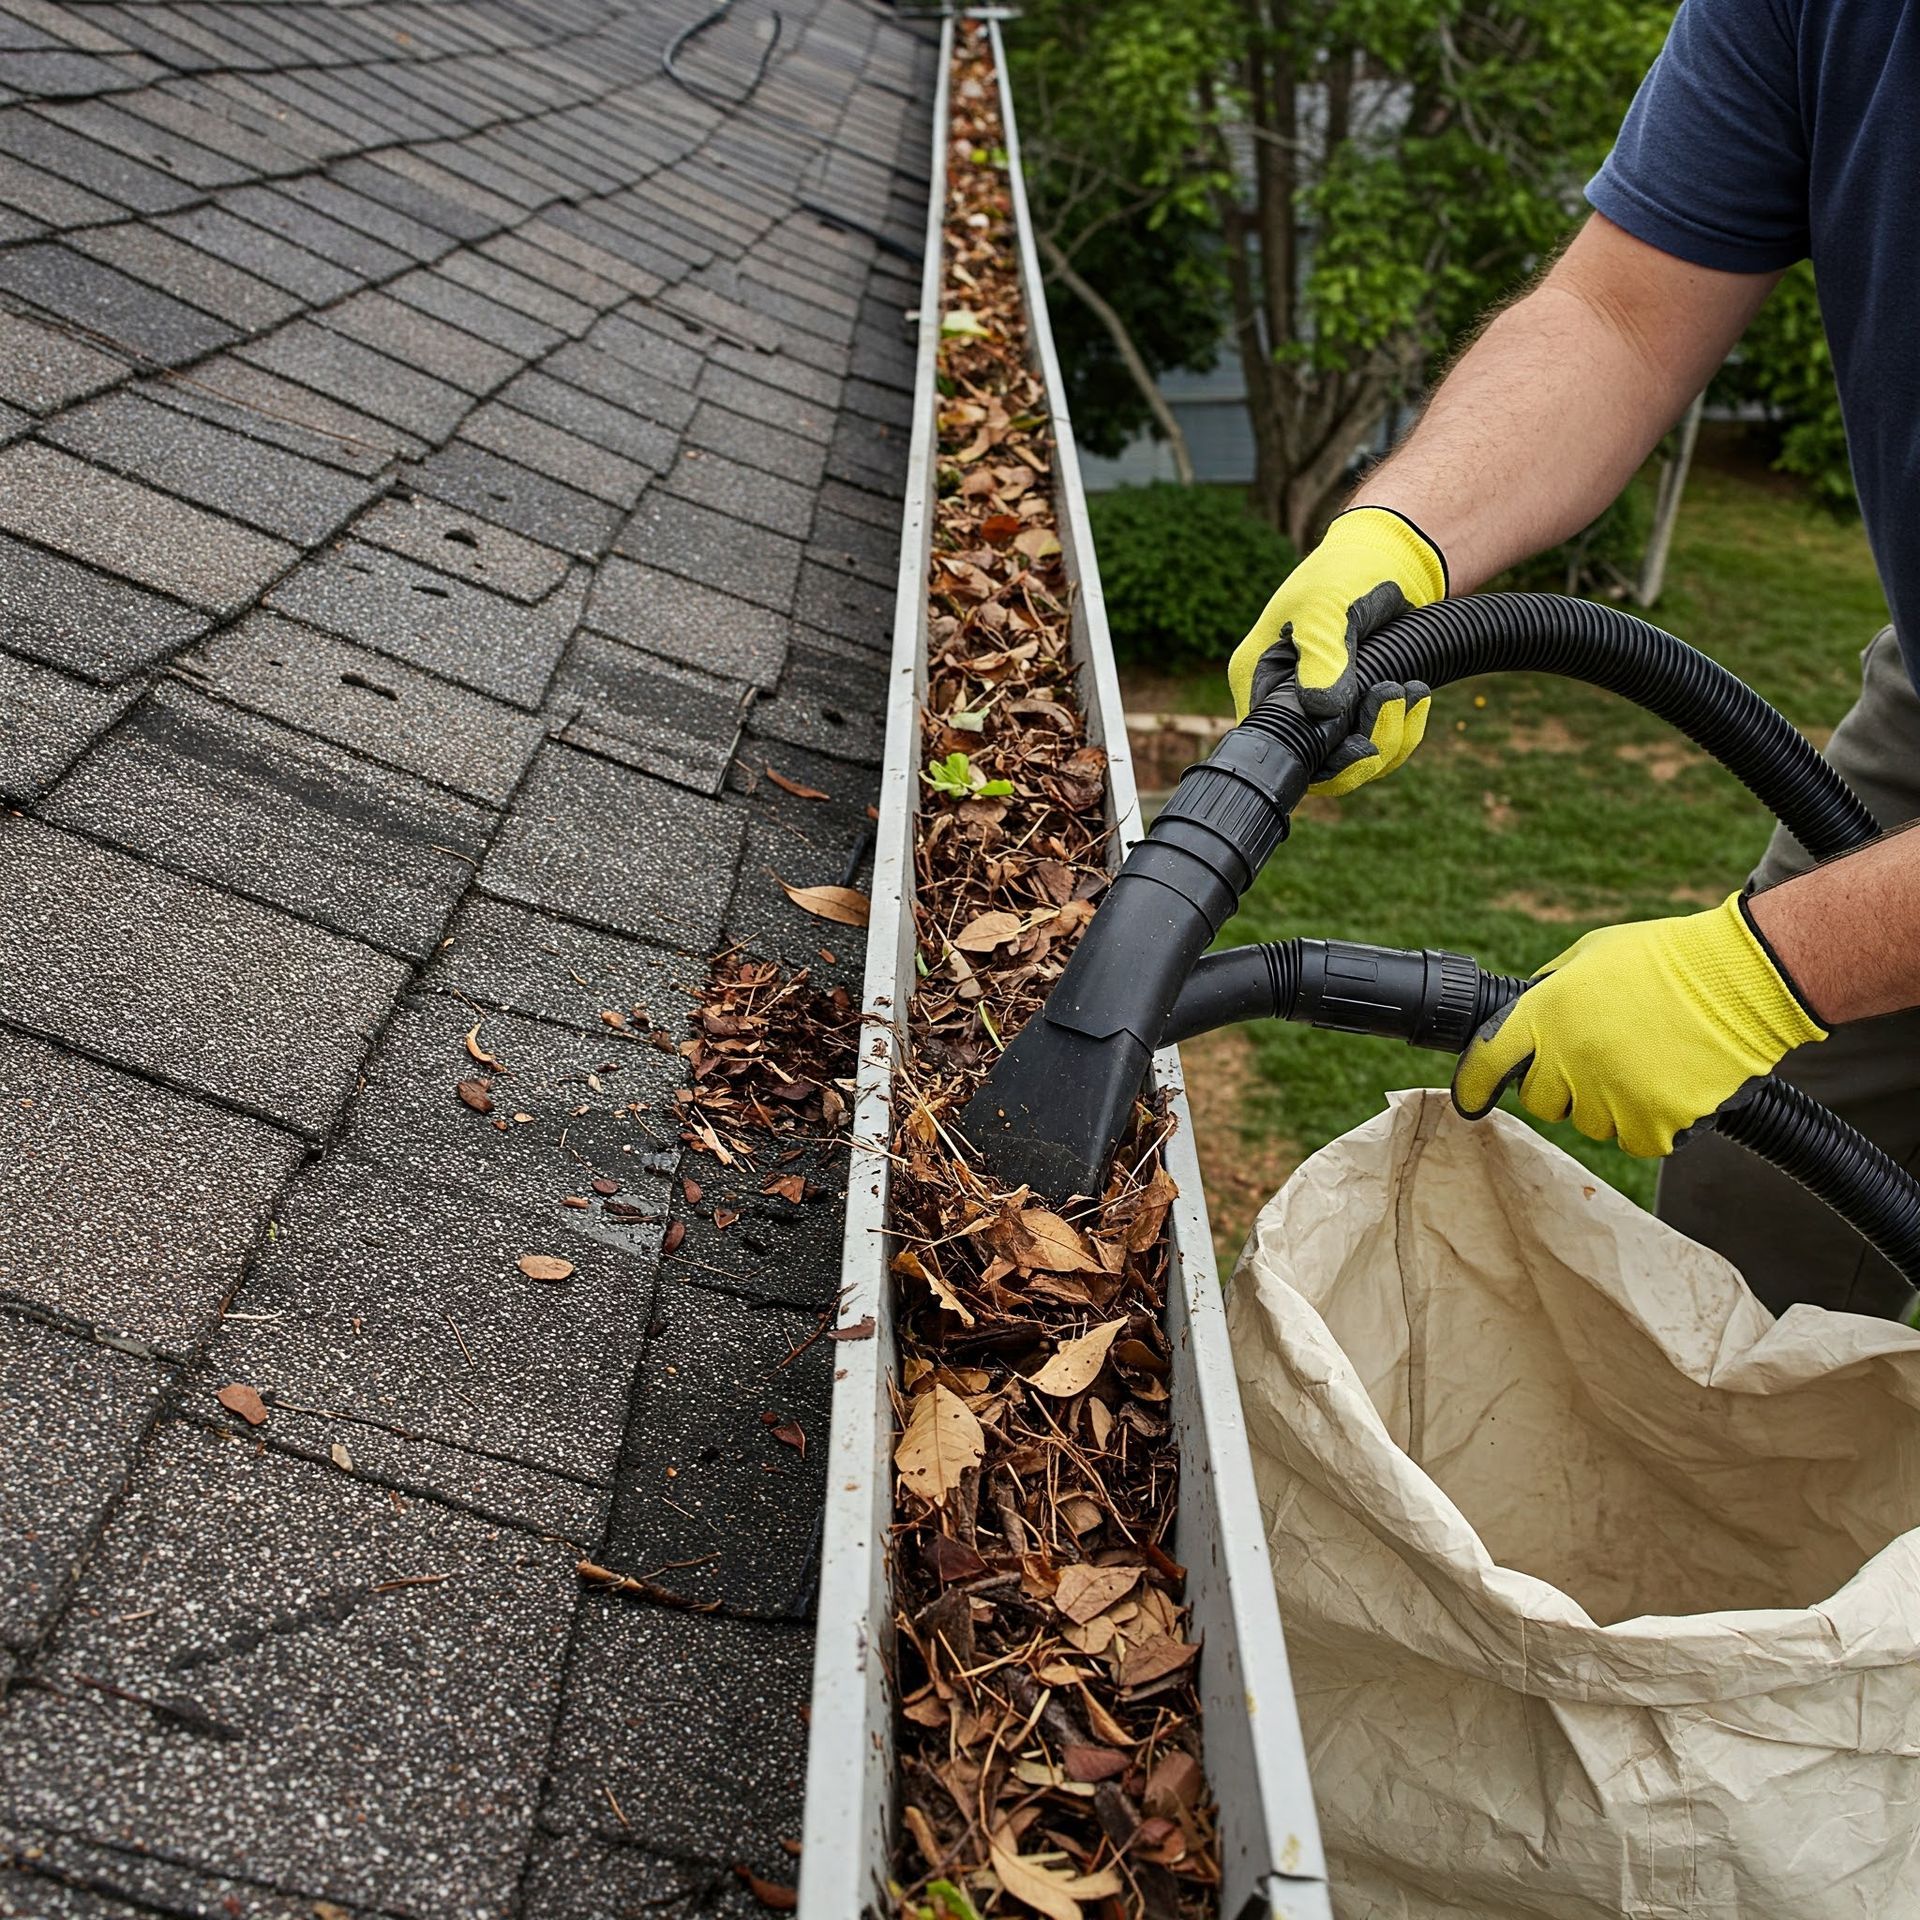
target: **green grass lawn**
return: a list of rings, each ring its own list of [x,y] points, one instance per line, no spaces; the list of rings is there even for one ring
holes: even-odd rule
[[[1609,694],[1532,674],[1475,681],[1439,694],[1427,743],[1403,773],[1339,802],[1310,801],[1223,937],[1224,945],[1305,934],[1462,949],[1502,972],[1529,973],[1593,926],[1713,905],[1745,879],[1771,824],[1737,783],[1651,717]],[[1858,653],[1887,616],[1859,525],[1838,522],[1762,471],[1715,464],[1696,467],[1676,531],[1664,600],[1651,616],[1746,679],[1819,742],[1846,709],[1858,682]],[[1234,1118],[1244,1151],[1272,1159],[1277,1141],[1304,1155],[1378,1111],[1386,1088],[1445,1081],[1451,1062],[1402,1045],[1272,1025],[1247,1030],[1252,1053]],[[1607,1180],[1645,1204],[1651,1200],[1656,1163],[1636,1161],[1559,1126],[1543,1130]],[[1130,683],[1127,704],[1228,711],[1223,680],[1213,673]],[[1247,1223],[1222,1220],[1223,1241]]]

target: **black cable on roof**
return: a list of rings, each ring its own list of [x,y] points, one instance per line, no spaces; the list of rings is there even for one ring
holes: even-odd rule
[[[815,199],[803,196],[797,202],[801,210],[811,214],[831,226],[868,238],[880,249],[910,263],[918,263],[922,257],[921,248],[907,244],[891,234]]]
[[[662,70],[685,92],[706,104],[723,108],[746,106],[764,79],[773,53],[779,44],[784,26],[783,16],[776,7],[772,12],[773,30],[764,47],[753,78],[743,93],[734,99],[706,89],[703,84],[692,81],[677,70],[677,56],[691,40],[720,21],[731,11],[736,0],[720,0],[719,6],[681,30],[668,45],[661,59]],[[814,129],[805,129],[809,137],[818,137]]]

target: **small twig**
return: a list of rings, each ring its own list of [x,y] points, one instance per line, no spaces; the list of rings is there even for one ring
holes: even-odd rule
[[[837,1316],[837,1306],[821,1315],[813,1332],[799,1346],[791,1348],[787,1355],[772,1369],[776,1373],[783,1370],[795,1362],[824,1335]]]
[[[443,1310],[443,1314],[459,1345],[469,1370],[478,1370],[470,1350],[451,1314]]]
[[[641,1577],[624,1574],[586,1559],[577,1563],[577,1573],[588,1583],[613,1592],[627,1593],[674,1610],[701,1613],[716,1612],[723,1604],[722,1600],[697,1601]]]

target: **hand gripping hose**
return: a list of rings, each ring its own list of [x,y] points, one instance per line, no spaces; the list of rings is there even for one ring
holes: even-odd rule
[[[1164,1030],[1163,1044],[1175,1044],[1220,1026],[1254,1018],[1277,1018],[1332,1030],[1403,1039],[1410,1044],[1457,1055],[1487,1018],[1520,996],[1527,982],[1483,970],[1468,956],[1431,949],[1415,952],[1351,943],[1298,938],[1211,954],[1199,961]],[[1843,1219],[1915,1288],[1920,1290],[1920,1184],[1870,1140],[1797,1087],[1770,1077],[1754,1082],[1705,1123],[1793,1178]]]
[[[996,1177],[1054,1196],[1096,1192],[1186,980],[1288,828],[1289,817],[1326,754],[1346,736],[1346,721],[1310,719],[1284,687],[1233,729],[1207,761],[1189,771],[1147,835],[1132,849],[1046,1005],[1015,1038],[962,1116],[962,1127]],[[1481,671],[1548,670],[1620,692],[1665,719],[1736,774],[1817,859],[1844,852],[1876,836],[1878,827],[1850,789],[1785,719],[1724,668],[1665,632],[1621,610],[1557,596],[1515,593],[1447,601],[1406,614],[1361,646],[1360,681],[1417,679],[1437,687]]]

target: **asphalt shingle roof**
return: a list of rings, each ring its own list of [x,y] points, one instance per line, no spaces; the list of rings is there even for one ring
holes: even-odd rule
[[[0,1915],[59,1920],[505,1915],[534,1920],[757,1912],[731,1866],[791,1879],[779,1841],[798,1832],[831,1344],[807,1347],[838,1287],[840,1210],[740,1192],[724,1232],[678,1177],[726,1186],[669,1117],[682,1060],[609,1030],[601,1011],[645,1007],[670,1031],[714,952],[739,941],[858,991],[859,935],[804,919],[774,882],[840,882],[868,833],[903,475],[934,42],[876,0],[779,0],[740,0],[662,58],[711,0],[0,0],[0,1392],[12,1462],[0,1479]],[[582,1555],[672,1584],[700,1613],[582,1589]],[[508,1068],[489,1117],[455,1099],[474,1022]],[[214,1395],[239,1380],[268,1394],[267,1423],[246,1427]],[[521,1253],[561,1253],[576,1271],[557,1287],[520,1272]],[[804,1457],[767,1437],[773,1408],[816,1439]],[[822,1150],[794,1166],[831,1194],[842,1168]],[[763,777],[766,762],[831,800],[803,801]],[[619,1204],[565,1208],[598,1177]]]

